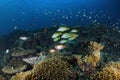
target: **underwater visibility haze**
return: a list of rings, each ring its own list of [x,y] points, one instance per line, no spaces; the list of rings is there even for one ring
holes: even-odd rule
[[[0,0],[0,80],[120,80],[120,0]]]
[[[96,19],[99,22],[105,23],[106,21],[106,24],[110,24],[111,21],[111,25],[114,24],[115,24],[119,21],[120,13],[119,5],[120,1],[118,0],[71,0],[67,1],[63,0],[44,0],[46,1],[40,0],[30,0],[32,1],[26,0],[16,0],[18,1],[12,0],[1,0],[0,3],[0,8],[1,6],[0,13],[0,25],[1,25],[0,29],[0,33],[3,34],[10,32],[14,29],[15,25],[16,27],[17,25],[18,29],[38,29],[38,28],[48,26],[65,24],[66,25],[75,25],[88,24],[92,21]],[[85,19],[86,20],[82,22],[81,19],[82,19],[85,18]],[[91,19],[92,20],[86,19],[87,17]],[[110,17],[110,19],[107,19],[107,17]],[[85,13],[86,17],[84,17],[84,15]],[[101,20],[103,16],[103,21]],[[99,18],[100,16],[101,18]]]

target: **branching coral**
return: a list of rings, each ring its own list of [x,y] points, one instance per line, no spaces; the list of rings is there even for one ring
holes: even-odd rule
[[[89,54],[85,56],[84,61],[86,62],[84,63],[89,63],[93,65],[94,66],[96,66],[96,62],[97,64],[100,60],[100,50],[102,50],[104,46],[100,43],[95,42],[91,41],[88,47],[88,52]]]
[[[81,66],[83,63],[82,56],[80,55],[75,55],[75,57],[77,61],[78,66]]]
[[[66,62],[65,62],[60,59],[56,57],[52,58],[51,58],[45,61],[40,64],[36,65],[33,70],[35,73],[36,78],[38,75],[39,78],[37,79],[50,80],[69,80],[70,73],[71,73],[70,69],[70,65]]]
[[[103,80],[120,80],[120,62],[111,62],[107,64],[102,70],[102,71],[97,72],[94,77],[94,79]]]
[[[92,41],[91,41],[88,47],[90,50],[94,51],[98,51],[102,50],[104,46],[100,43],[99,43]]]
[[[88,76],[95,73],[96,69],[96,65],[100,60],[100,50],[103,49],[104,46],[102,44],[95,42],[91,41],[89,45],[88,46],[88,55],[87,55],[84,57],[83,57],[80,55],[76,56],[77,63],[80,69],[82,70],[83,74]]]
[[[28,71],[26,72],[22,72],[18,73],[14,76],[10,79],[12,80],[33,80],[31,75],[32,73],[32,71]]]
[[[16,80],[68,80],[69,80],[69,76],[70,78],[72,68],[71,67],[68,63],[64,61],[60,58],[56,57],[54,57],[52,58],[47,59],[41,63],[34,66],[33,70],[29,71],[31,72],[26,72],[22,73],[22,72],[17,74],[14,76],[13,76],[11,80],[15,80],[17,79],[15,78],[20,78]]]

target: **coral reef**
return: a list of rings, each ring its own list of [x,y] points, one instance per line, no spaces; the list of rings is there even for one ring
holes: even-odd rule
[[[41,62],[47,57],[45,56],[41,55],[43,56],[36,57],[38,56],[34,57],[26,58],[22,59],[23,61],[27,63],[33,65]]]
[[[83,64],[82,55],[75,55],[75,57],[77,61],[77,65],[80,66]]]
[[[2,76],[0,75],[0,80],[7,80]]]
[[[89,63],[93,65],[93,66],[97,66],[96,65],[100,60],[100,50],[102,50],[104,46],[100,43],[95,42],[91,41],[88,47],[88,52],[89,54],[85,56],[84,61],[85,63]]]
[[[11,55],[14,56],[18,57],[19,56],[29,55],[30,54],[35,53],[36,50],[32,49],[27,49],[29,50],[14,50]]]
[[[41,63],[41,64],[36,65],[33,70],[38,74],[36,74],[34,75],[41,77],[38,79],[51,80],[68,80],[70,75],[70,66],[67,62],[63,61],[57,57],[53,57],[55,58],[51,58],[46,61]],[[39,74],[41,75],[38,75]]]
[[[32,71],[27,71],[27,72],[20,72],[20,73],[18,73],[9,80],[35,80],[34,78],[32,78],[32,76],[31,76],[32,74],[31,73],[32,73]],[[36,80],[38,80],[36,79]]]
[[[72,68],[71,67],[68,63],[64,61],[60,58],[56,57],[51,58],[47,59],[46,60],[39,64],[34,65],[33,71],[32,69],[30,72],[28,72],[22,73],[24,72],[20,73],[19,73],[12,77],[11,80],[17,80],[15,79],[20,80],[69,80],[69,76],[70,78]],[[28,74],[30,75],[25,75]]]
[[[13,67],[6,65],[8,66],[4,66],[2,69],[3,72],[9,74],[14,74],[18,72],[20,72],[26,69],[27,67],[27,65],[17,66],[18,67]]]
[[[7,80],[19,80],[97,80],[120,80],[120,76],[119,78],[120,72],[120,62],[109,62],[112,61],[118,61],[120,57],[120,34],[117,30],[113,30],[113,28],[103,27],[105,26],[100,26],[96,24],[95,26],[91,25],[92,26],[80,27],[59,27],[59,30],[57,29],[58,27],[53,27],[47,28],[47,31],[43,29],[32,32],[30,31],[16,31],[11,34],[9,34],[4,40],[4,37],[0,37],[0,41],[4,43],[0,46],[1,51],[0,54],[0,68],[2,68],[2,70],[0,70],[0,74],[2,74],[6,79]],[[25,40],[19,40],[21,39],[19,38],[23,36],[29,39]],[[9,53],[4,52],[9,49]],[[2,80],[1,77],[0,75],[0,80]],[[104,43],[105,47],[102,45]],[[80,37],[78,36],[80,33]],[[8,44],[7,46],[5,45]]]
[[[96,66],[97,68],[96,64],[100,61],[100,50],[103,49],[104,46],[100,43],[95,42],[91,41],[89,44],[87,49],[88,51],[87,50],[88,54],[86,56],[78,55],[75,56],[76,60],[77,60],[77,64],[79,67],[81,71],[79,74],[82,74],[82,76],[88,77],[96,72]]]
[[[29,57],[31,58],[26,58],[22,59],[23,61],[27,63],[32,65],[35,64],[38,58],[39,57]]]
[[[97,79],[98,80],[120,80],[120,62],[110,62],[107,64],[106,65],[102,70],[102,71],[97,72],[94,77],[91,78],[95,80]]]

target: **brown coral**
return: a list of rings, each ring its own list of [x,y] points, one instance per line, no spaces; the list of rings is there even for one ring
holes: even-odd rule
[[[16,75],[11,78],[11,80],[28,80],[32,80],[32,78],[31,74],[32,76],[32,71],[29,71],[25,72],[21,72],[16,74]],[[30,78],[31,78],[31,79],[30,79]]]
[[[36,65],[33,70],[34,70],[36,74],[34,75],[39,76],[39,79],[50,80],[68,80],[70,75],[70,66],[67,62],[63,61],[60,59],[56,57],[52,58],[51,58],[45,61],[40,64]]]
[[[98,42],[91,41],[88,47],[89,49],[95,51],[99,51],[103,49],[105,47],[100,43],[96,43]]]
[[[20,80],[69,80],[69,76],[71,75],[71,67],[68,63],[64,61],[60,58],[56,57],[51,58],[47,59],[41,63],[34,66],[33,70],[32,70],[29,72],[23,72],[25,73],[22,72],[17,74],[10,79],[12,80],[17,80],[15,79]]]
[[[100,60],[100,50],[102,50],[104,46],[100,43],[95,42],[91,41],[88,47],[88,52],[89,54],[85,56],[84,61],[87,63],[89,63],[93,65],[94,66],[96,66],[96,62],[97,64]]]
[[[96,76],[95,74],[94,79],[103,80],[120,80],[120,62],[111,62],[107,64],[102,70],[102,71],[96,73]]]
[[[104,46],[100,43],[94,42],[92,40],[88,46],[88,55],[86,55],[86,56],[82,58],[82,56],[80,55],[75,56],[76,60],[77,60],[77,64],[81,70],[82,70],[84,75],[88,76],[94,74],[96,70],[96,65],[100,60],[100,50],[103,49]]]
[[[75,57],[77,61],[77,65],[80,66],[83,64],[82,56],[80,55],[75,55]]]
[[[0,80],[5,80],[5,78],[4,77],[0,75]]]

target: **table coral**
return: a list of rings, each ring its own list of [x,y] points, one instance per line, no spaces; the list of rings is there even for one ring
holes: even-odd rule
[[[27,49],[29,50],[14,50],[11,55],[11,56],[15,56],[15,57],[27,55],[34,53],[35,53],[36,50],[32,49]]]
[[[7,74],[14,74],[18,72],[20,72],[26,69],[27,67],[27,65],[17,66],[18,67],[13,67],[6,65],[8,66],[4,66],[2,69],[3,72]]]

